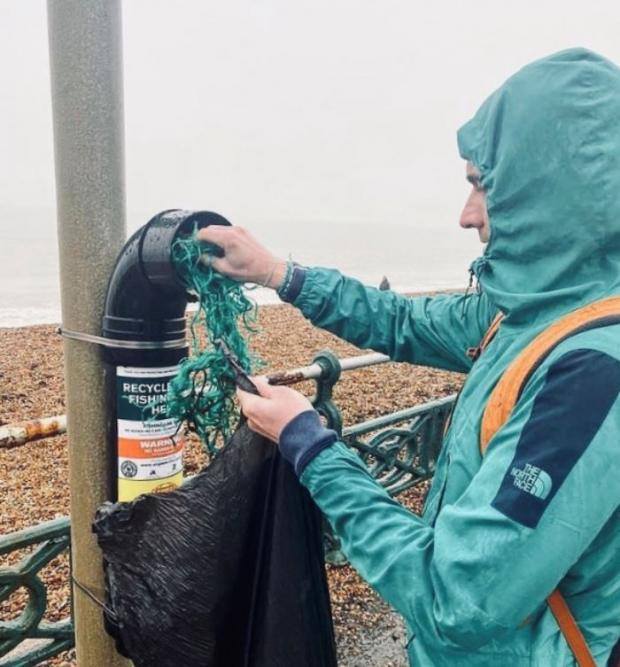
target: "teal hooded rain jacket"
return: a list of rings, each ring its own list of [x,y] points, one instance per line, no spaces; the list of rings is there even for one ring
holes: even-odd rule
[[[559,585],[598,663],[604,666],[620,631],[620,326],[613,325],[580,333],[561,343],[533,374],[509,420],[492,440],[483,460],[479,450],[481,416],[493,387],[511,362],[537,334],[568,312],[595,300],[620,293],[620,70],[604,58],[579,48],[549,56],[523,68],[492,94],[458,134],[459,153],[479,169],[486,192],[491,234],[483,256],[473,264],[480,288],[479,294],[411,298],[370,288],[331,269],[309,268],[294,303],[311,322],[359,346],[388,354],[393,360],[469,373],[444,442],[422,518],[414,515],[395,501],[371,478],[359,457],[339,441],[321,451],[304,468],[301,479],[335,530],[352,565],[404,618],[410,632],[409,655],[412,665],[547,667],[574,664],[573,657],[544,599]],[[474,365],[465,352],[478,344],[497,311],[506,315],[498,333]]]

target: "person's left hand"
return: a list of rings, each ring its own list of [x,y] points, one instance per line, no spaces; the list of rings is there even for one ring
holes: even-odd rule
[[[300,393],[287,387],[269,385],[264,377],[253,377],[252,379],[260,393],[260,397],[237,388],[237,395],[243,412],[247,418],[250,429],[278,444],[283,429],[297,416],[303,412],[314,409],[308,399]]]

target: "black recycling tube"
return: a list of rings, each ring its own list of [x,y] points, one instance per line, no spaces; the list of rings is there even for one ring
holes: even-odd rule
[[[190,296],[171,262],[171,247],[178,235],[190,234],[195,227],[202,228],[213,224],[231,225],[226,219],[216,213],[173,209],[159,213],[130,237],[119,255],[108,284],[102,328],[103,337],[111,340],[103,352],[107,407],[107,443],[109,455],[109,500],[129,501],[143,493],[168,491],[179,486],[183,479],[183,441],[177,421],[166,416],[166,400],[168,383],[176,374],[179,362],[188,355],[185,312]]]

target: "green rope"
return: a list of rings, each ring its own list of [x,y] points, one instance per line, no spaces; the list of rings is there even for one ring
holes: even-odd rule
[[[201,255],[213,250],[213,245],[196,240],[197,228],[191,236],[176,239],[171,248],[171,257],[177,271],[189,290],[197,295],[200,307],[190,321],[191,339],[190,356],[181,362],[178,374],[170,381],[167,402],[167,414],[183,422],[199,435],[207,451],[211,454],[217,453],[218,444],[226,440],[238,424],[239,414],[234,399],[235,389],[234,374],[222,352],[214,343],[221,338],[236,356],[244,370],[249,373],[260,361],[252,356],[248,349],[246,336],[255,332],[256,306],[245,295],[240,284],[222,275],[200,262]]]

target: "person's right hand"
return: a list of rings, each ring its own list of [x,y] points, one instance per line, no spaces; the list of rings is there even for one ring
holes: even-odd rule
[[[244,228],[235,226],[229,226],[212,225],[202,229],[198,233],[198,239],[220,246],[224,252],[224,257],[216,257],[212,255],[203,255],[202,261],[213,267],[218,272],[240,282],[251,282],[276,289],[282,284],[286,271],[286,262],[276,257],[263,246]]]

